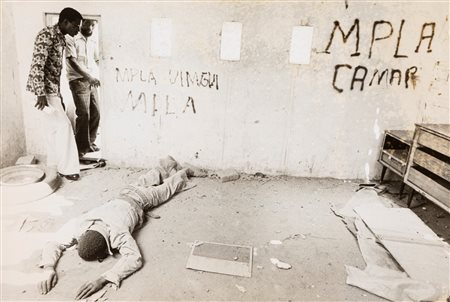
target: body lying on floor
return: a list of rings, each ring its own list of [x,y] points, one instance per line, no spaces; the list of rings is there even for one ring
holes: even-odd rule
[[[86,282],[79,288],[74,299],[84,299],[101,289],[110,282],[118,286],[122,280],[142,267],[143,261],[137,244],[132,235],[133,231],[143,225],[145,212],[156,207],[169,200],[172,196],[185,188],[188,177],[199,176],[202,172],[191,166],[183,168],[170,156],[159,161],[159,166],[150,170],[139,178],[139,183],[125,186],[121,191],[119,196],[103,205],[92,209],[84,214],[67,222],[56,234],[54,238],[45,244],[39,266],[47,272],[45,279],[39,282],[38,286],[41,294],[47,294],[57,283],[56,265],[63,252],[68,248],[77,245],[78,253],[81,258],[87,261],[103,260],[115,251],[120,253],[121,257],[115,265],[109,270],[100,275],[97,279]]]

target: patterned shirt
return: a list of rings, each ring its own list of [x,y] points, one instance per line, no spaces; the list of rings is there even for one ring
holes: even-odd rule
[[[26,89],[38,96],[47,95],[59,95],[60,91],[60,80],[63,61],[63,51],[66,45],[65,38],[57,23],[56,25],[47,27],[40,31],[37,36],[35,42],[31,67]]]

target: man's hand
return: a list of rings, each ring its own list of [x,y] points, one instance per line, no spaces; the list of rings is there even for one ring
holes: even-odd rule
[[[90,84],[91,85],[95,87],[99,87],[100,86],[100,82],[97,78],[91,77],[89,77],[88,80]]]
[[[38,96],[37,99],[35,106],[38,110],[42,110],[47,106],[48,106],[47,98],[44,94],[43,96]]]
[[[46,267],[48,268],[44,268],[44,270],[45,280],[39,282],[38,284],[38,288],[41,294],[46,294],[56,285],[57,281],[57,275],[55,269],[52,267]]]
[[[95,78],[94,83],[93,81],[92,85],[97,88],[98,87],[100,86],[100,81],[99,80]]]
[[[102,277],[99,277],[99,278],[93,281],[86,282],[86,283],[82,285],[78,291],[75,299],[77,300],[84,299],[90,296],[91,295],[104,287],[108,281]]]

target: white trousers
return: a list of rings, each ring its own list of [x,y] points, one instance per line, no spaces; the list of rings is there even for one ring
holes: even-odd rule
[[[62,106],[60,96],[47,96],[47,99],[50,109],[45,109],[43,113],[45,117],[47,129],[47,166],[56,166],[58,172],[65,175],[78,174],[80,171],[78,153],[73,131],[72,126]]]

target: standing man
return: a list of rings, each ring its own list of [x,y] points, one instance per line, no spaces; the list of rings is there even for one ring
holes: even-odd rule
[[[72,8],[64,8],[60,13],[58,23],[53,26],[49,26],[41,30],[38,34],[35,41],[32,62],[27,84],[27,90],[33,93],[38,97],[35,106],[39,111],[45,109],[47,125],[47,165],[56,165],[59,174],[70,180],[79,180],[79,162],[77,154],[77,148],[71,124],[64,110],[63,103],[60,91],[60,84],[61,72],[63,64],[63,52],[66,45],[64,36],[67,34],[73,37],[78,33],[82,17],[80,13]]]
[[[95,144],[100,118],[97,88],[100,84],[98,77],[98,50],[96,41],[91,37],[96,24],[95,20],[85,19],[82,23],[80,33],[74,37],[68,37],[66,41],[67,43],[66,49],[67,75],[72,93],[77,115],[76,122],[75,137],[78,149],[78,156],[83,157],[85,153],[98,151],[100,150]]]

